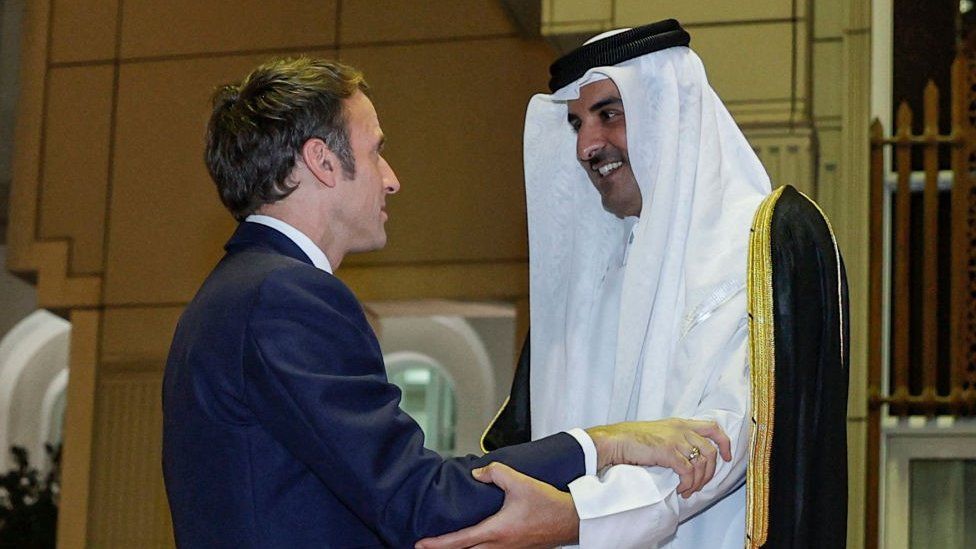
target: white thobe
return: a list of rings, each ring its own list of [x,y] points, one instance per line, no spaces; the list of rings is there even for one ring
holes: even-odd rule
[[[686,499],[677,495],[678,475],[669,469],[626,466],[612,467],[599,476],[587,476],[571,483],[570,489],[580,516],[580,544],[584,547],[649,547],[729,549],[742,547],[744,536],[745,490],[743,484],[749,444],[749,410],[748,327],[745,312],[745,291],[741,290],[693,329],[681,340],[679,364],[709,364],[707,379],[651,379],[646,375],[639,376],[642,386],[666,384],[664,414],[657,417],[645,415],[642,410],[649,408],[646,398],[638,396],[634,419],[660,419],[666,417],[681,417],[716,421],[732,440],[733,462],[726,463],[719,456],[714,477],[701,491]]]
[[[654,367],[655,351],[644,349],[641,368],[628,410],[627,420],[648,420],[677,417],[716,421],[732,440],[733,462],[724,462],[719,456],[714,477],[702,490],[686,500],[677,494],[678,475],[669,469],[657,467],[614,466],[598,476],[584,476],[569,485],[580,519],[580,546],[599,547],[740,548],[744,539],[745,490],[743,485],[749,442],[749,402],[748,329],[745,289],[734,278],[714,290],[685,320],[673,367],[665,380]],[[612,257],[594,303],[594,344],[590,346],[592,364],[611,364],[614,356],[622,277],[633,232],[629,229],[627,243]],[[580,403],[592,423],[604,421],[610,398],[610,384],[593,379],[586,402]]]

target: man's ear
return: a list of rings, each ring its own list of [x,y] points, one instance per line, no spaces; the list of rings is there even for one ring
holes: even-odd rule
[[[334,187],[336,184],[336,178],[341,167],[338,157],[330,149],[322,139],[318,138],[310,138],[303,145],[301,149],[301,159],[309,171],[320,181],[328,187]]]

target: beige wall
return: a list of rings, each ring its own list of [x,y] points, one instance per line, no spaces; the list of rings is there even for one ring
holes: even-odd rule
[[[552,52],[543,41],[521,38],[498,1],[236,0],[152,2],[148,0],[41,0],[27,3],[10,227],[8,269],[37,276],[38,305],[63,311],[74,322],[59,541],[63,547],[165,547],[173,543],[160,472],[160,380],[168,345],[177,317],[221,252],[234,224],[220,206],[202,163],[202,140],[211,89],[236,78],[270,57],[303,53],[335,57],[365,69],[389,144],[387,157],[399,174],[403,190],[389,201],[389,246],[383,251],[348,259],[340,273],[363,300],[443,298],[523,300],[528,290],[520,138],[524,106],[530,94],[543,88]]]

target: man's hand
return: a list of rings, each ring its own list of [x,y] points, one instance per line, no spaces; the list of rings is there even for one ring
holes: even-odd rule
[[[677,492],[686,498],[703,487],[713,476],[716,465],[716,454],[720,452],[725,461],[731,461],[731,442],[716,422],[672,418],[664,420],[620,423],[586,429],[597,448],[599,470],[608,465],[624,464],[669,467],[681,477]]]
[[[476,479],[485,483],[494,483],[506,493],[502,508],[494,515],[473,526],[434,538],[429,538],[419,541],[415,549],[450,549],[476,547],[480,549],[501,548],[541,548],[575,543],[578,537],[579,519],[570,494],[558,490],[549,485],[522,474],[499,462],[494,462],[485,467],[471,471]]]

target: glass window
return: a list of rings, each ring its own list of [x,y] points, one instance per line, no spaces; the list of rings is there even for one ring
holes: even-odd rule
[[[952,459],[913,459],[910,463],[910,516],[911,548],[926,548],[935,547],[950,549],[972,547],[972,543],[976,538],[976,460]]]
[[[425,435],[425,447],[447,456],[455,455],[456,402],[453,383],[437,365],[432,362],[417,360],[403,360],[389,365],[389,380],[400,388],[402,392],[401,408],[418,422]]]

